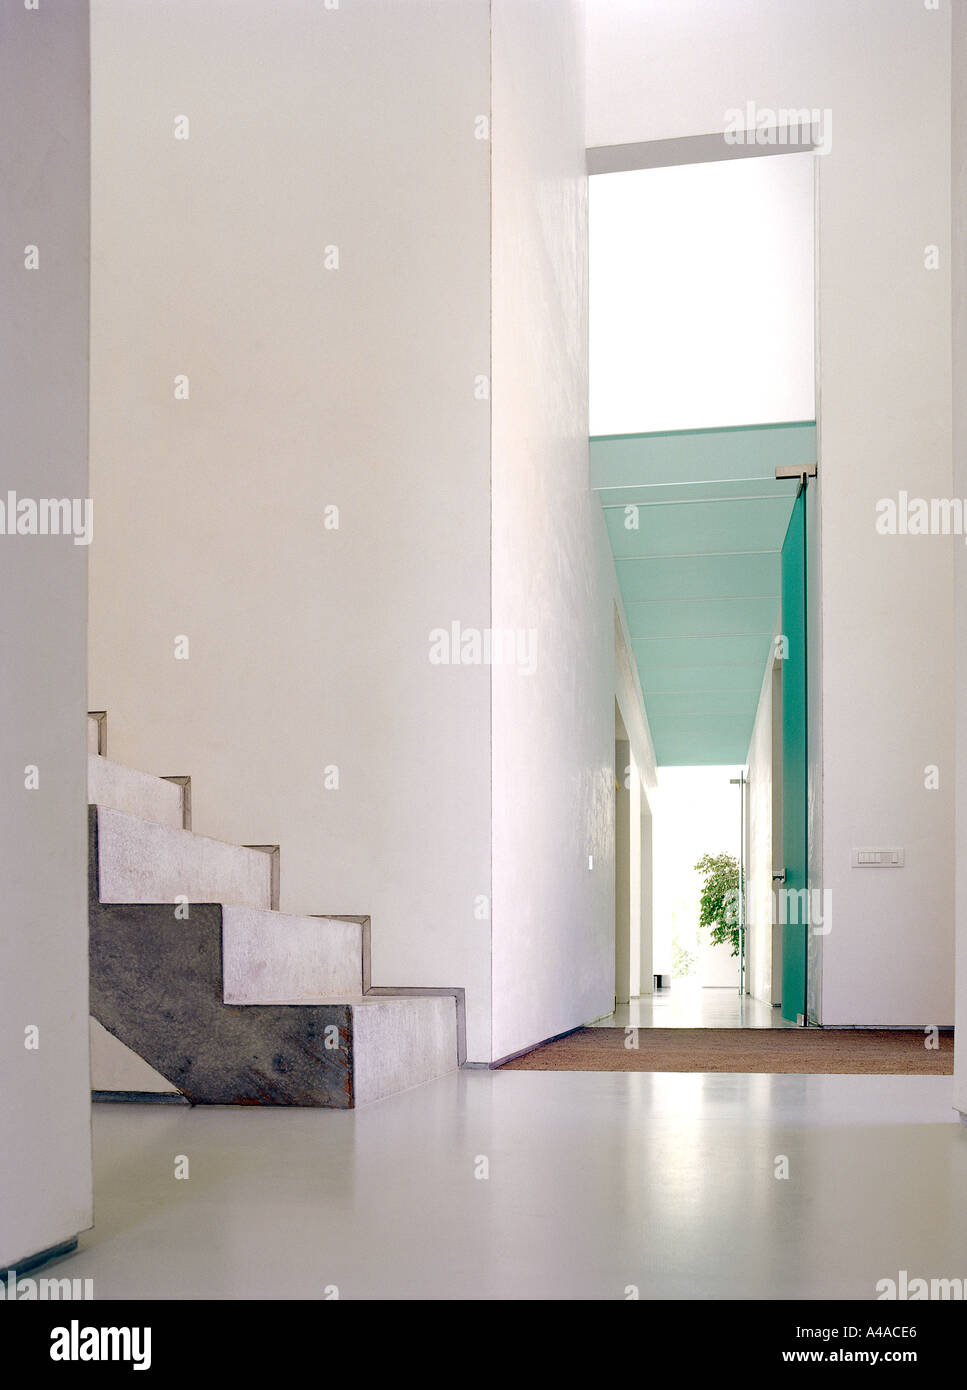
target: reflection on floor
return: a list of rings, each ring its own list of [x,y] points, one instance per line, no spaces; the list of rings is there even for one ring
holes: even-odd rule
[[[594,1021],[590,1026],[629,1027],[787,1028],[797,1026],[782,1018],[780,1009],[750,996],[740,996],[735,988],[702,988],[692,980],[674,980],[670,988],[633,998],[629,1004],[618,1005],[615,1012]]]
[[[963,1278],[967,1233],[967,1135],[955,1119],[951,1077],[502,1072],[462,1071],[355,1112],[101,1104],[95,1106],[96,1228],[81,1237],[81,1249],[44,1272],[94,1280],[94,1298],[321,1298],[335,1285],[342,1299],[625,1299],[633,1285],[641,1298],[876,1298],[876,1282],[909,1270],[911,1276]],[[175,1178],[177,1155],[190,1160],[188,1180]],[[788,1159],[788,1177],[777,1177],[779,1155]]]

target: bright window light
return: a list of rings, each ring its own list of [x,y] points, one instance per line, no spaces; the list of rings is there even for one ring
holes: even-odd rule
[[[590,181],[590,405],[592,435],[659,431],[812,419],[814,413],[814,154],[805,153],[593,176]]]

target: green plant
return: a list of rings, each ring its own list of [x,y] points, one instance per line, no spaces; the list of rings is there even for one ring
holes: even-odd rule
[[[672,943],[672,972],[673,978],[688,978],[694,973],[697,962],[697,955],[682,946],[677,935],[674,935]]]
[[[738,956],[740,948],[740,909],[739,866],[734,856],[726,853],[715,855],[706,854],[693,866],[704,878],[700,901],[699,927],[710,927],[712,944],[731,944],[731,956]]]

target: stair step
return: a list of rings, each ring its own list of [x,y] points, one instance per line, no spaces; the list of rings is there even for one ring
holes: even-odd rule
[[[94,810],[97,844],[97,896],[102,903],[171,904],[182,898],[191,903],[221,903],[267,909],[273,908],[273,856],[260,850],[232,845],[105,807]]]
[[[184,809],[183,787],[171,781],[114,763],[101,756],[88,753],[88,800],[90,804],[127,813],[138,818],[182,830]]]
[[[241,907],[224,906],[222,920],[222,945],[223,1001],[227,1004],[310,1004],[362,995],[363,928],[357,922],[321,917],[306,917]]]
[[[91,902],[90,917],[91,1012],[105,1029],[194,1103],[317,1106],[345,1108],[377,1100],[457,1069],[457,1003],[453,994],[354,994],[322,1003],[239,1006],[223,1002],[222,944],[227,908],[205,902],[192,906],[190,923],[175,920],[168,905]]]
[[[355,1105],[372,1102],[445,1074],[458,1067],[456,999],[454,995],[369,995],[352,1002],[353,1071],[353,1092]]]

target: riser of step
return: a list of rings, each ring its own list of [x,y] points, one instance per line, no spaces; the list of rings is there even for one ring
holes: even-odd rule
[[[122,812],[138,818],[177,829],[183,829],[184,803],[184,788],[179,784],[111,762],[105,758],[88,753],[88,800],[90,804]]]
[[[173,904],[182,899],[196,903],[222,903],[268,909],[273,906],[273,856],[259,850],[235,846],[103,807],[96,810],[97,867],[97,897],[105,903]]]
[[[222,916],[222,961],[223,1001],[227,1004],[310,1004],[362,995],[363,929],[359,923],[327,918],[303,917],[225,905]]]
[[[356,1106],[378,1100],[444,1074],[457,1068],[457,1025],[456,1002],[454,995],[406,996],[365,996],[352,1004],[354,1102]]]
[[[452,995],[358,997],[319,1004],[236,1006],[221,1001],[223,909],[210,903],[192,907],[190,922],[175,921],[169,908],[156,905],[91,903],[91,1012],[110,1033],[195,1103],[318,1106],[343,1108],[374,1101],[457,1068],[456,1001]]]

